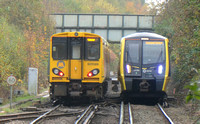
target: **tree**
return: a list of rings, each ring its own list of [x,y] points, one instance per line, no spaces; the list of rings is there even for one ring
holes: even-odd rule
[[[7,0],[1,1],[0,8],[1,20],[0,26],[1,24],[1,34],[0,39],[2,43],[0,47],[1,51],[0,55],[1,62],[0,64],[1,68],[0,72],[1,76],[1,82],[5,82],[8,75],[12,73],[14,75],[19,79],[26,79],[27,75],[28,67],[34,67],[39,69],[39,82],[42,83],[46,82],[45,79],[47,79],[47,65],[50,36],[53,34],[53,23],[50,21],[48,13],[45,9],[44,5],[45,5],[43,1],[39,1],[31,0],[28,1],[24,0]]]
[[[199,70],[200,68],[200,62],[199,64],[200,58],[200,25],[200,4],[198,1],[194,0],[187,1],[185,0],[178,1],[176,0],[170,0],[169,2],[165,3],[164,3],[160,6],[159,15],[156,21],[158,23],[156,26],[155,30],[161,34],[162,34],[170,38],[172,48],[171,59],[173,62],[173,67],[172,68],[174,69],[173,78],[174,82],[176,82],[179,90],[183,90],[184,85],[188,85],[191,80],[198,74],[193,71],[193,69]]]

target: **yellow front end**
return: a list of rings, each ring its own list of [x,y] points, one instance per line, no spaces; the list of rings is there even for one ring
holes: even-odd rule
[[[57,96],[69,96],[67,95],[76,96],[81,96],[81,94],[86,93],[95,95],[95,93],[88,92],[88,90],[94,90],[95,88],[99,88],[104,81],[105,79],[104,65],[103,42],[100,36],[91,33],[77,32],[64,32],[66,33],[61,33],[53,35],[51,39],[50,48],[50,58],[49,75],[50,79],[49,81],[51,84],[51,88],[52,98],[55,98]],[[92,51],[97,51],[98,53],[98,57],[94,56],[91,55],[97,52],[90,52]],[[66,56],[67,57],[63,56],[59,58],[60,53],[61,54],[65,54],[66,52]],[[58,40],[56,41],[56,43],[54,39]],[[56,60],[57,55],[58,57]],[[64,59],[61,58],[63,57]]]

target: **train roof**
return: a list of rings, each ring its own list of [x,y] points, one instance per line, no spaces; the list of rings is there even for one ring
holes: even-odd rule
[[[124,37],[121,39],[126,38],[150,38],[163,39],[167,39],[167,38],[161,35],[155,33],[143,32],[139,32],[137,33],[131,34]]]
[[[84,34],[84,37],[89,36],[93,36],[102,37],[100,35],[92,33],[86,32],[59,32],[61,33],[57,33],[52,35],[53,37],[60,36],[72,37],[71,33],[72,34],[73,34],[77,33],[77,37],[82,37],[83,35],[78,36],[80,35],[78,34]]]

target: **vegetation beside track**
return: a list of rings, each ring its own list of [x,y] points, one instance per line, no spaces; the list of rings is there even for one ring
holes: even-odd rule
[[[171,64],[171,68],[172,76],[170,87],[171,92],[176,91],[177,98],[181,104],[188,103],[193,104],[191,109],[194,114],[196,111],[200,111],[200,4],[198,0],[183,0],[179,1],[175,0],[170,0],[170,1],[155,5],[151,10],[151,12],[157,15],[156,20],[155,31],[169,38],[170,42],[171,58],[170,57]]]
[[[30,95],[26,95],[18,97],[17,98],[13,100],[12,105],[12,109],[10,109],[10,102],[8,101],[4,103],[6,104],[0,105],[0,108],[2,108],[0,111],[0,115],[4,115],[13,113],[17,113],[22,112],[22,108],[30,107],[31,106],[33,107],[39,105],[40,103],[44,103],[50,100],[49,99],[49,98],[38,97]]]

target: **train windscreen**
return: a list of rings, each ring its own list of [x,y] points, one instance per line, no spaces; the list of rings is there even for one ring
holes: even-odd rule
[[[139,54],[140,56],[139,52],[140,53],[139,49],[140,51],[139,47],[140,49],[139,44],[138,42],[126,42],[128,43],[127,48],[127,62],[133,63],[137,63],[135,64],[139,63],[139,59],[140,57]]]
[[[160,42],[155,41],[157,42],[153,41],[143,41],[143,64],[149,64],[160,63],[164,62],[165,58],[164,43],[165,42],[158,41]]]
[[[53,59],[58,60],[68,59],[67,58],[67,38],[65,37],[53,37],[52,40],[52,55]]]
[[[98,60],[100,57],[100,39],[98,38],[87,38],[86,47],[86,59],[91,60]]]

